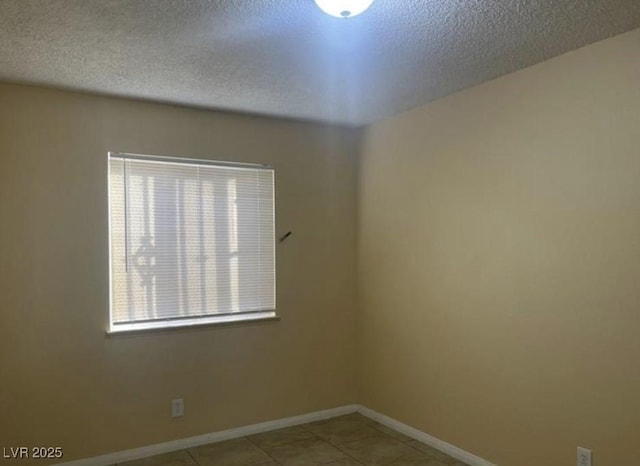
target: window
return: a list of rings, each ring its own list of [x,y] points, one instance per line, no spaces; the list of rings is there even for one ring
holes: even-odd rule
[[[267,166],[109,153],[110,274],[110,332],[270,318],[275,317],[274,171]]]

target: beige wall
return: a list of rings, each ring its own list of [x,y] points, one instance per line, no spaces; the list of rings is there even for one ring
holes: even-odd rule
[[[593,448],[595,465],[636,464],[640,436],[640,42],[640,30],[635,30],[391,118],[367,129],[360,176],[359,262],[361,403],[504,466],[575,465],[576,445]]]
[[[270,119],[204,111],[35,88],[1,84],[0,97],[0,446],[61,445],[68,460],[96,455],[337,406],[355,402],[355,228],[357,131]],[[108,294],[107,229],[107,154],[107,150],[268,163],[276,167],[277,234],[292,230],[293,236],[277,248],[279,322],[106,337]],[[184,396],[186,415],[179,419],[170,419],[170,399]]]

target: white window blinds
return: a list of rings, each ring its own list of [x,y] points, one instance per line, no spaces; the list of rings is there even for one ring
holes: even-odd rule
[[[109,166],[111,331],[178,326],[271,317],[275,316],[274,174],[271,168],[254,165],[238,165],[126,154],[109,154]]]

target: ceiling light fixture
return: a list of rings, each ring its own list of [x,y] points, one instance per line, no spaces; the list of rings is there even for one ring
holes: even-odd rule
[[[373,1],[374,0],[314,0],[318,7],[328,14],[338,18],[350,18],[359,15],[369,8]]]

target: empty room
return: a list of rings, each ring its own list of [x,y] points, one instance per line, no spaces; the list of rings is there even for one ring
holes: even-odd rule
[[[0,0],[0,466],[640,466],[640,0]]]

